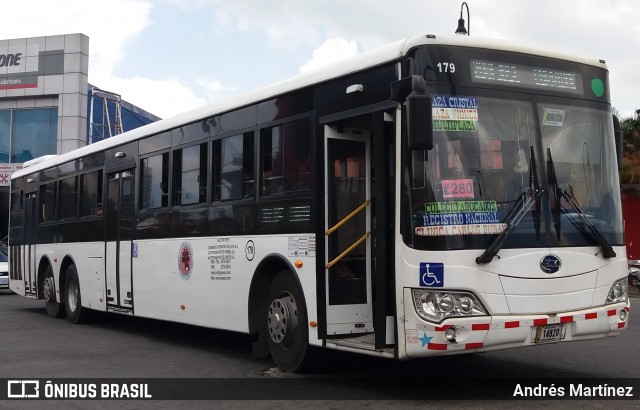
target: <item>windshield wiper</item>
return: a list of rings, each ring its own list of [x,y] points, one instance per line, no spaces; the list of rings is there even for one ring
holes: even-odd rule
[[[540,199],[542,195],[538,178],[534,150],[531,146],[529,184],[528,191],[523,191],[519,197],[515,206],[506,215],[504,222],[507,226],[490,244],[483,254],[476,258],[476,263],[481,264],[490,263],[500,250],[507,239],[515,229],[522,219],[535,203],[537,207],[533,210],[534,224],[536,231],[536,237],[539,238],[540,226]]]
[[[549,188],[553,194],[554,203],[554,207],[552,211],[552,215],[555,229],[556,231],[558,241],[561,239],[561,204],[562,190],[559,188],[555,171],[555,169],[551,154],[550,148],[547,148],[547,176]]]
[[[596,241],[601,248],[604,258],[611,258],[617,256],[611,245],[581,209],[571,194],[567,191],[560,188],[558,184],[553,161],[551,155],[551,151],[548,147],[547,152],[548,156],[547,165],[549,176],[549,183],[553,188],[555,201],[554,218],[558,240],[560,240],[560,221],[561,215],[560,198],[562,197],[567,201],[590,231]]]

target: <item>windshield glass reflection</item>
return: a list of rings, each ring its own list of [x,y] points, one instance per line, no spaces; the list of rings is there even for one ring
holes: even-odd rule
[[[611,244],[622,244],[622,227],[619,221],[620,201],[615,175],[615,161],[610,113],[595,108],[570,106],[556,103],[535,103],[527,99],[519,100],[477,96],[451,98],[444,95],[433,97],[434,146],[431,151],[415,151],[411,153],[410,170],[411,236],[405,236],[406,242],[419,249],[450,249],[485,248],[501,233],[507,229],[508,215],[518,204],[523,195],[531,192],[531,152],[537,159],[537,173],[543,194],[542,199],[534,202],[510,230],[508,239],[501,247],[585,246],[598,244],[567,201],[560,201],[562,229],[558,236],[551,218],[558,202],[549,193],[546,165],[546,153],[549,148],[553,154],[558,183],[571,193],[592,222]]]

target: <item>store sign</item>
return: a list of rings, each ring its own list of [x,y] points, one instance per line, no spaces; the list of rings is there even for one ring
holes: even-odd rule
[[[0,163],[0,187],[9,187],[10,183],[11,175],[16,171],[23,169],[23,163]]]
[[[34,88],[38,88],[38,78],[42,76],[64,74],[64,50],[40,51],[37,56],[28,56],[31,60],[28,65],[25,62],[27,58],[24,53],[16,50],[10,50],[5,54],[0,54],[0,70],[4,69],[4,73],[0,77],[0,90],[4,90]]]
[[[19,66],[20,64],[22,53],[16,53],[14,54],[0,54],[0,67],[11,66]]]

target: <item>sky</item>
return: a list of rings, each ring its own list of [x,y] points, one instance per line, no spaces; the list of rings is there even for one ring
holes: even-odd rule
[[[76,33],[86,34],[90,39],[89,82],[97,87],[121,94],[123,99],[165,119],[202,105],[221,101],[294,76],[300,73],[404,38],[428,33],[453,34],[456,29],[462,2],[449,0],[81,0],[19,0],[3,4],[0,39],[6,39]],[[503,39],[571,54],[604,59],[609,67],[612,103],[620,117],[630,117],[640,106],[640,45],[640,0],[467,0],[471,23],[470,36]]]

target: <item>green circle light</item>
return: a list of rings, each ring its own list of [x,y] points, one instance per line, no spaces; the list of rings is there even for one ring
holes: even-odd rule
[[[602,97],[604,94],[605,88],[602,79],[596,77],[596,78],[592,79],[591,84],[593,93],[598,97]]]

